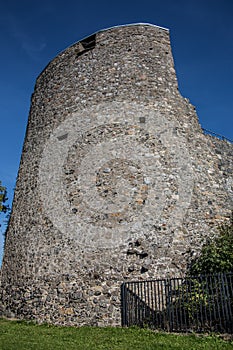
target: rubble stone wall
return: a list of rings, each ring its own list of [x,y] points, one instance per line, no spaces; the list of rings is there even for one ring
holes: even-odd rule
[[[179,93],[169,37],[169,30],[151,25],[140,24],[113,28],[101,31],[71,46],[52,60],[38,78],[32,98],[29,118],[10,221],[7,233],[2,269],[0,315],[60,324],[81,325],[121,325],[120,302],[120,286],[123,281],[179,276],[184,275],[191,256],[199,251],[204,238],[216,234],[216,226],[230,215],[233,200],[232,189],[233,182],[232,171],[233,144],[203,134],[194,107]]]

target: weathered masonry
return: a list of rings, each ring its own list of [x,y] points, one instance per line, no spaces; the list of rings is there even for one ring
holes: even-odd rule
[[[103,30],[71,46],[52,60],[38,78],[32,98],[28,124],[10,221],[7,233],[1,280],[0,314],[8,317],[27,318],[59,324],[120,325],[120,286],[123,281],[181,276],[185,273],[187,262],[191,255],[199,251],[203,238],[215,234],[217,225],[230,215],[233,200],[232,191],[232,144],[203,134],[194,107],[179,93],[170,44],[168,30],[148,24],[136,24]]]

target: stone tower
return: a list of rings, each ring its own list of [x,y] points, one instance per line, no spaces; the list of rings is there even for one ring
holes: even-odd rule
[[[10,221],[7,233],[2,271],[0,311],[1,315],[35,319],[41,322],[50,322],[58,324],[120,325],[120,284],[126,280],[151,279],[184,274],[190,253],[198,251],[203,238],[214,233],[218,224],[229,215],[232,207],[232,144],[203,134],[194,107],[179,93],[170,44],[169,30],[148,24],[137,24],[107,29],[92,35],[71,46],[51,61],[38,78],[32,98],[29,118]]]

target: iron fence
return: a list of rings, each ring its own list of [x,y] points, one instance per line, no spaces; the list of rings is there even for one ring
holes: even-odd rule
[[[233,273],[226,274],[204,275],[188,278],[175,278],[146,281],[130,282],[123,283],[121,287],[122,313],[122,326],[128,326],[136,325],[141,327],[146,326],[157,329],[172,332],[185,332],[189,331],[202,332],[208,332],[233,333]]]

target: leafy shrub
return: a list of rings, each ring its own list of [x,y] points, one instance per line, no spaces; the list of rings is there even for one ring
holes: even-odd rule
[[[221,331],[225,330],[232,329],[231,315],[233,311],[233,299],[232,274],[227,274],[233,271],[233,212],[231,218],[218,228],[219,235],[212,239],[208,239],[202,248],[199,256],[192,260],[187,274],[187,278],[183,281],[181,285],[176,287],[172,292],[173,296],[172,301],[168,307],[173,319],[173,327],[176,328],[184,326],[199,331],[204,329],[209,330]]]
[[[233,271],[233,212],[230,219],[230,220],[221,225],[218,229],[219,230],[219,234],[216,238],[212,239],[208,239],[202,248],[200,255],[191,262],[189,270],[189,275],[209,274],[223,272],[229,272]]]

